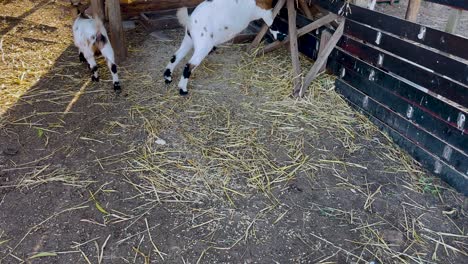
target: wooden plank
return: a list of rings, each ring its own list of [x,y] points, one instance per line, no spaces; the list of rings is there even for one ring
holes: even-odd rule
[[[267,32],[269,28],[268,25],[264,24],[263,25],[253,42],[248,46],[247,50],[249,51],[253,49],[258,46],[263,38]],[[277,18],[276,17],[285,4],[286,2],[286,0],[278,0],[277,4],[276,5],[273,10],[273,18]]]
[[[114,50],[116,62],[118,64],[123,62],[127,56],[127,50],[122,23],[120,8],[119,0],[106,0],[106,4],[108,12],[111,43]]]
[[[139,16],[139,14],[143,12],[158,11],[173,9],[176,9],[182,7],[194,7],[204,1],[202,0],[134,0],[127,3],[121,2],[121,7],[122,15],[127,18],[135,16]]]
[[[375,83],[385,87],[395,93],[399,96],[416,103],[439,118],[453,127],[457,129],[457,120],[461,115],[468,116],[466,109],[459,108],[454,105],[448,104],[438,99],[437,95],[431,94],[417,88],[412,84],[394,75],[389,74],[385,71],[377,68],[337,48],[330,56],[330,62],[336,61],[344,66],[354,70],[367,78],[373,78]],[[312,59],[316,59],[319,45],[317,36],[309,33],[299,39],[299,51]],[[287,26],[287,23],[283,20],[278,20],[278,27]],[[465,125],[459,132],[466,134],[468,131]],[[329,63],[329,68],[333,70],[332,68]],[[339,71],[334,73],[339,75]]]
[[[455,33],[460,20],[461,19],[462,11],[461,9],[453,9],[451,13],[445,29],[445,32],[453,34]]]
[[[330,56],[330,61],[329,66],[330,70],[339,76],[341,73],[341,67],[352,70],[364,77],[370,79],[377,85],[382,86],[405,100],[413,102],[417,104],[430,113],[452,127],[458,129],[457,120],[461,115],[468,116],[468,112],[446,103],[440,100],[435,96],[429,94],[404,81],[381,70],[355,57],[337,48]],[[457,134],[468,134],[468,125],[463,128],[461,128]],[[300,42],[300,48],[302,47]]]
[[[362,76],[351,69],[347,68],[343,71],[341,65],[336,65],[334,70],[342,73],[340,79],[354,87],[362,93],[383,105],[393,113],[404,119],[412,125],[418,128],[419,133],[408,135],[412,131],[407,131],[406,124],[401,126],[401,129],[397,127],[402,120],[398,121],[395,117],[386,122],[395,129],[399,130],[415,142],[427,146],[428,150],[442,158],[443,150],[446,145],[450,145],[454,155],[451,160],[451,164],[460,171],[468,172],[468,134],[459,131],[456,127],[451,126],[451,124],[440,119],[436,115],[425,109],[415,102],[408,100],[389,90]]]
[[[355,40],[344,34],[337,46],[347,51],[365,61],[374,65],[379,68],[404,78],[434,93],[438,94],[463,106],[468,108],[468,86],[455,82],[429,70],[415,65],[389,53]],[[297,20],[300,27],[303,24],[307,23],[308,19],[302,16],[302,18]]]
[[[104,21],[104,0],[91,0],[91,6],[94,18],[95,16],[100,17],[98,18],[102,20],[100,21]]]
[[[434,93],[438,94],[463,106],[468,108],[468,87],[450,80],[431,71],[417,66],[395,56],[367,45],[345,36],[344,36],[338,44],[338,46],[363,60],[372,64],[377,67],[402,77]]]
[[[295,0],[287,0],[288,18],[289,31],[290,43],[290,52],[292,61],[293,71],[293,79],[294,91],[300,88],[302,83],[301,72],[301,68],[299,60],[298,44],[297,40],[298,36],[297,37],[296,17],[296,13]]]
[[[459,9],[468,10],[468,1],[464,0],[425,0],[425,1],[448,6]]]
[[[352,36],[372,45],[383,49],[393,54],[411,61],[464,84],[468,85],[468,65],[458,60],[456,60],[438,52],[419,46],[394,36],[359,23],[352,21],[346,21],[345,30],[344,29],[345,35]],[[306,21],[302,23],[308,23]]]
[[[294,93],[295,96],[303,97],[305,92],[317,75],[322,67],[322,65],[326,62],[328,57],[335,47],[339,41],[343,34],[344,27],[345,21],[342,21],[337,29],[333,34],[326,48],[322,50],[322,53],[319,53],[317,59],[305,78],[304,83],[300,90],[295,90]]]
[[[407,9],[405,17],[405,19],[410,21],[412,22],[416,22],[419,12],[421,4],[421,0],[409,0]]]
[[[444,160],[440,159],[422,146],[410,140],[404,135],[391,127],[379,118],[374,116],[370,113],[362,108],[364,102],[367,101],[367,109],[379,106],[374,100],[368,98],[364,95],[348,84],[340,80],[336,80],[336,90],[345,97],[352,107],[364,114],[375,124],[392,138],[395,143],[405,150],[417,161],[424,167],[441,178],[456,189],[465,195],[468,195],[468,177],[466,173],[457,171],[451,166],[447,164]]]
[[[468,60],[468,52],[466,52],[466,48],[468,41],[466,38],[427,27],[401,19],[363,8],[357,6],[351,5],[352,12],[347,15],[347,19],[371,26],[401,37],[436,49],[459,57]],[[342,1],[316,0],[313,1],[322,7],[334,13],[338,13],[343,4]]]
[[[320,38],[319,54],[325,52],[322,50],[324,50],[330,41],[332,35],[329,31],[325,30],[322,30]],[[325,70],[327,65],[327,62],[325,62],[323,66],[320,68],[319,72],[321,72]]]
[[[314,17],[313,16],[308,4],[307,5],[306,0],[299,0],[299,5],[302,11],[303,11],[307,18],[313,20]]]
[[[329,14],[325,16],[304,26],[298,30],[297,31],[297,36],[300,37],[316,29],[333,21],[339,17],[334,14]],[[277,49],[286,44],[290,42],[290,36],[288,36],[285,40],[281,41],[276,41],[270,44],[265,47],[263,52],[266,53],[270,52]]]

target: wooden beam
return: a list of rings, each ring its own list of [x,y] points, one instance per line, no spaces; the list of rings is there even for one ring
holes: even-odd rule
[[[329,14],[305,26],[301,28],[297,31],[297,37],[300,37],[308,33],[329,23],[333,21],[338,18],[338,16],[334,14],[330,13]],[[283,41],[276,41],[268,45],[264,48],[264,53],[267,53],[277,49],[286,44],[290,42],[290,36],[289,36]]]
[[[102,22],[104,19],[104,1],[102,0],[91,0],[91,9],[92,7],[93,16],[97,16]]]
[[[302,81],[301,78],[301,68],[299,60],[297,28],[296,25],[296,15],[295,0],[288,0],[287,4],[288,14],[289,35],[290,39],[290,49],[292,61],[293,71],[293,78],[294,90],[300,89]]]
[[[307,18],[311,19],[312,21],[314,17],[313,16],[308,4],[307,5],[306,0],[299,0],[299,5],[300,7],[303,11]]]
[[[257,35],[253,42],[251,43],[247,49],[249,51],[258,46],[263,38],[264,36],[267,32],[269,28],[268,25],[264,24]],[[279,12],[285,4],[286,0],[278,0],[278,1],[274,9],[273,10],[273,19],[275,19]]]
[[[454,34],[456,30],[460,20],[462,14],[462,10],[460,9],[453,9],[451,13],[445,29],[445,33],[446,32],[453,34]]]
[[[303,97],[307,88],[308,88],[317,75],[329,56],[342,36],[344,31],[345,20],[344,19],[334,33],[325,49],[318,55],[317,59],[309,72],[305,78],[303,86],[298,89],[294,91],[294,96],[299,97]]]
[[[109,19],[109,23],[111,43],[114,50],[115,54],[116,63],[118,64],[124,61],[127,56],[127,51],[124,34],[122,23],[121,15],[120,6],[119,0],[106,0],[106,5],[108,13]]]
[[[406,14],[405,19],[410,21],[412,22],[416,22],[419,11],[421,4],[421,0],[409,0],[409,1]]]
[[[332,34],[327,30],[323,30],[321,33],[319,50],[319,54],[323,53],[323,51],[328,44],[332,36]],[[327,61],[325,61],[322,66],[319,70],[319,73],[325,71],[327,65]]]

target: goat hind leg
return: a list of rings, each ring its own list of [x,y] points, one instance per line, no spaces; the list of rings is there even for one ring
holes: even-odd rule
[[[117,66],[115,63],[114,53],[110,43],[106,43],[101,50],[100,50],[103,57],[105,57],[107,64],[112,76],[113,86],[114,91],[119,94],[120,92],[121,94],[121,87],[117,71]]]
[[[178,86],[180,95],[186,95],[188,94],[187,85],[192,72],[203,60],[210,52],[213,48],[213,45],[201,45],[202,47],[203,48],[195,49],[194,53],[192,57],[186,65],[183,72],[183,76],[182,76]]]
[[[174,69],[177,65],[188,53],[192,48],[193,46],[193,41],[191,37],[186,33],[184,38],[179,49],[176,52],[171,59],[170,62],[166,67],[164,74],[165,83],[168,84],[172,82],[172,74]]]
[[[95,60],[93,51],[89,49],[90,50],[83,50],[83,55],[87,62],[92,75],[91,76],[92,81],[99,82],[98,66]]]

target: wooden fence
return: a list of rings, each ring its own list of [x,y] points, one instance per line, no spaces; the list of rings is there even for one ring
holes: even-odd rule
[[[440,177],[461,192],[468,196],[468,98],[468,39],[352,5],[351,12],[347,17],[343,36],[330,56],[327,65],[328,70],[337,75],[336,89],[349,103],[353,107],[364,114],[381,129],[389,134],[397,145],[403,148],[427,169]],[[313,59],[317,58],[322,30],[331,31],[327,28],[322,28],[299,38],[299,48],[302,53]],[[340,1],[315,0],[320,6],[334,13],[338,13],[344,3]],[[298,15],[297,26],[301,27],[312,22],[304,16]],[[283,30],[287,30],[287,13],[284,9],[280,14]]]

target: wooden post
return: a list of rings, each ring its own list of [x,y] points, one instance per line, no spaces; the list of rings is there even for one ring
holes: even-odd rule
[[[102,22],[104,19],[104,1],[102,0],[91,0],[91,4],[93,15],[93,16],[97,16]]]
[[[298,43],[297,31],[296,22],[296,15],[295,0],[288,0],[287,4],[288,14],[289,33],[290,45],[290,49],[292,61],[293,69],[293,76],[294,90],[300,89],[302,81],[300,76],[301,74],[301,68],[299,60]]]
[[[318,56],[323,53],[332,36],[332,35],[329,31],[325,30],[324,29],[321,33],[320,44]],[[322,66],[319,71],[320,72],[324,71],[326,69],[327,59]]]
[[[258,46],[266,33],[267,33],[269,27],[265,24],[264,24],[257,35],[253,42],[251,43],[247,49],[249,51]],[[287,0],[279,0],[273,10],[273,18],[274,20],[281,9],[284,5],[286,1]]]
[[[308,88],[317,75],[324,64],[335,47],[342,35],[343,35],[344,29],[345,20],[343,20],[330,39],[327,45],[319,54],[314,64],[307,75],[306,74],[305,80],[303,86],[296,90],[294,90],[294,96],[299,97],[303,97],[307,88]]]
[[[455,33],[457,27],[462,14],[462,10],[460,9],[453,9],[451,13],[445,29],[445,32],[453,34]]]
[[[310,10],[309,6],[306,2],[306,0],[299,0],[299,3],[300,7],[303,11],[307,18],[308,18],[312,20],[313,20],[313,16]]]
[[[420,7],[421,3],[421,0],[409,0],[408,6],[406,14],[405,19],[408,20],[412,22],[416,22]]]
[[[122,23],[120,8],[120,4],[119,0],[106,0],[106,4],[108,12],[111,43],[114,50],[115,54],[116,63],[118,64],[124,61],[127,55],[127,51],[124,34]]]

